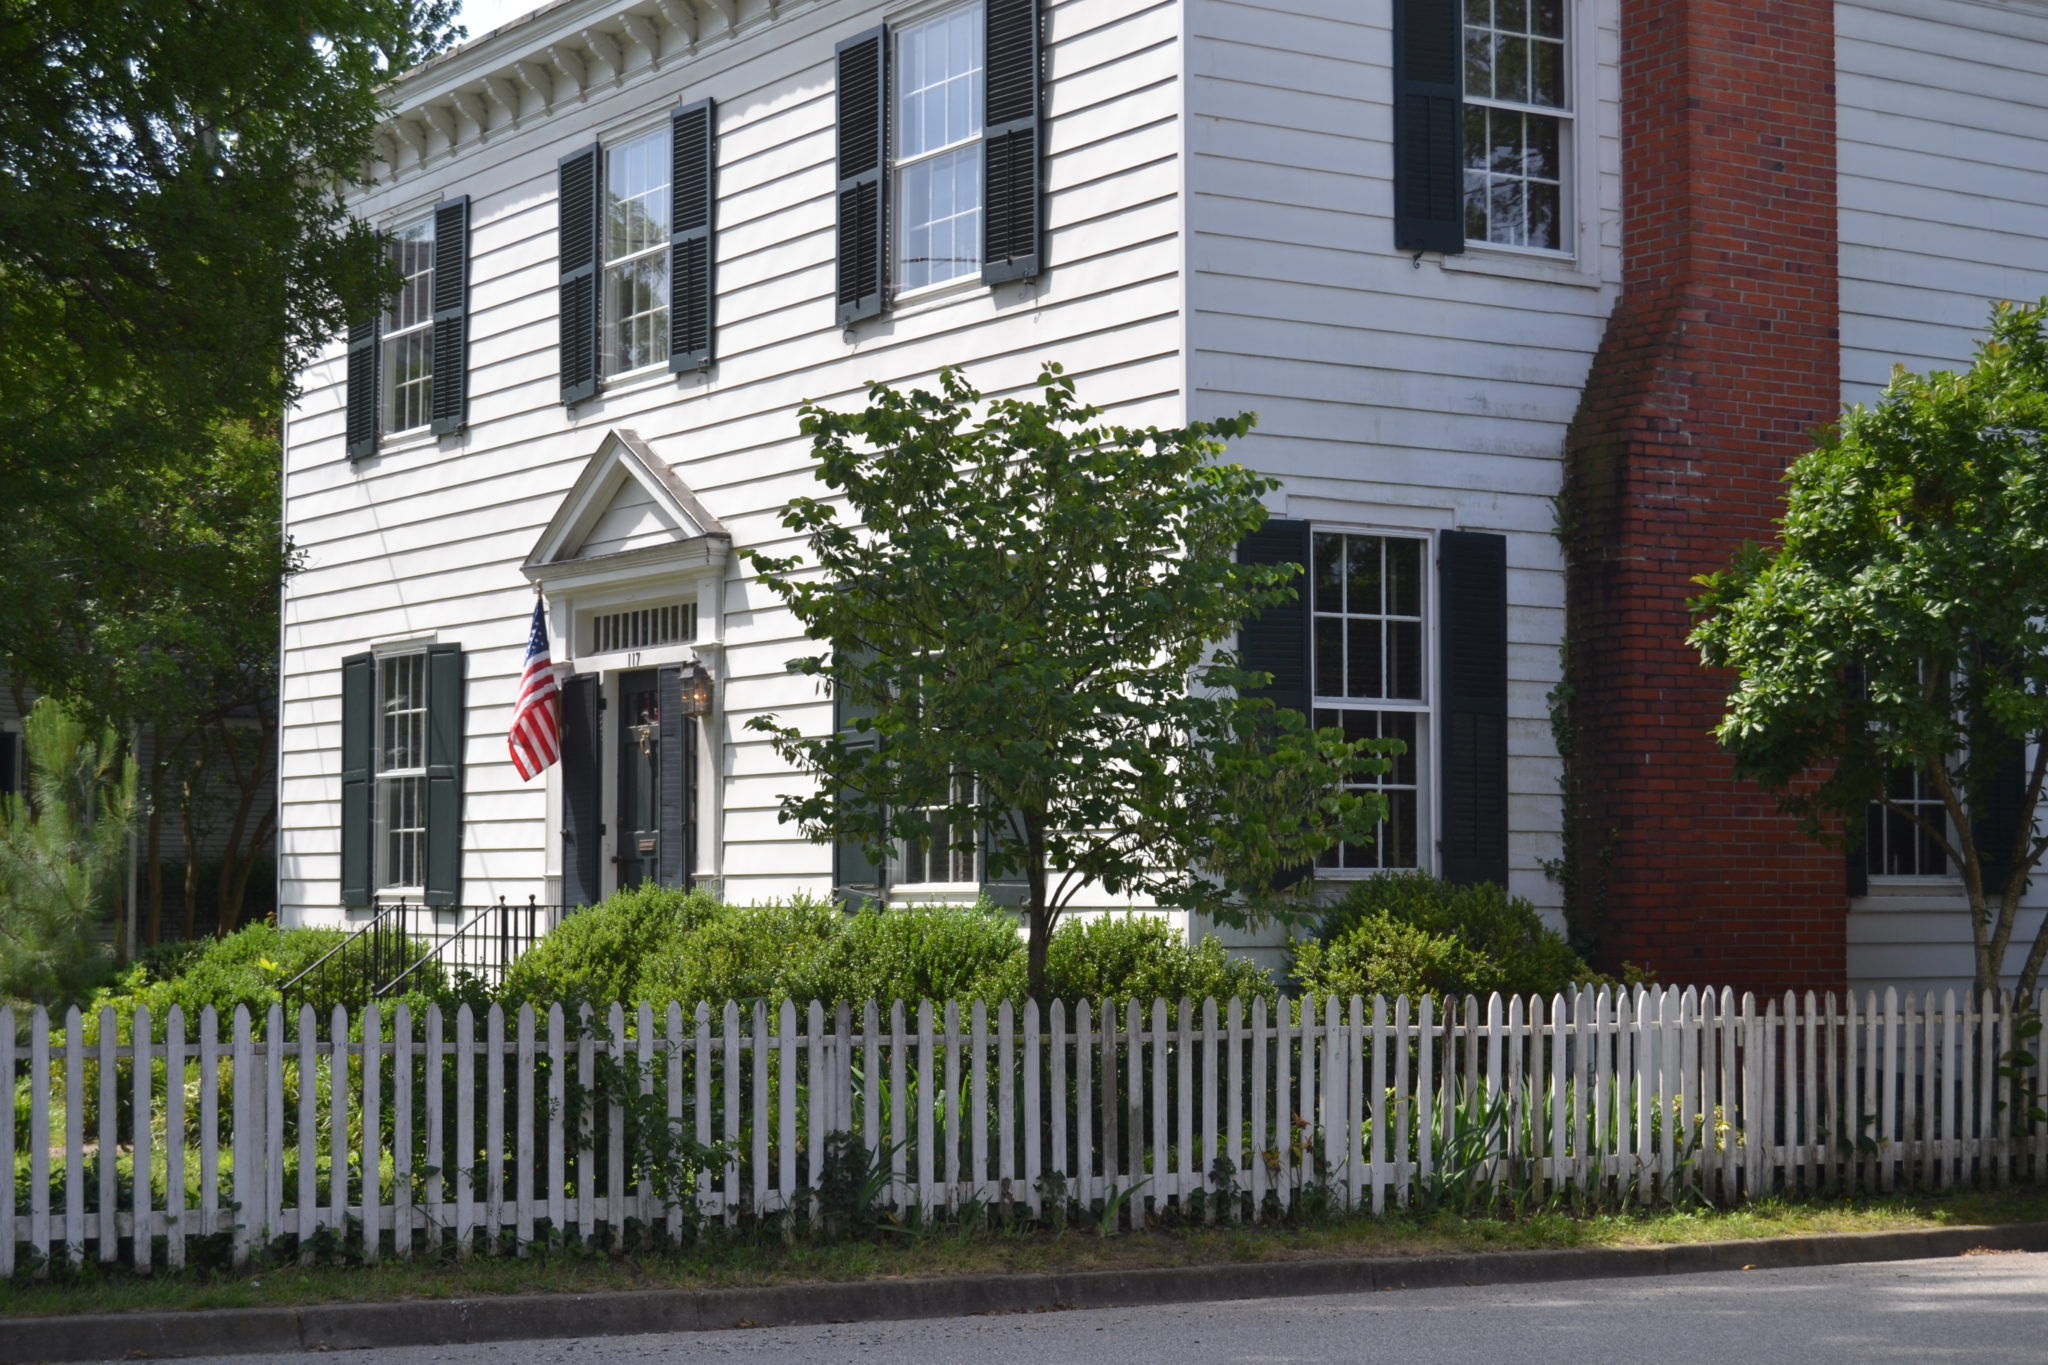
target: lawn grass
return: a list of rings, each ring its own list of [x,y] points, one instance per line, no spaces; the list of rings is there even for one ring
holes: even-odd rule
[[[164,1311],[673,1288],[703,1288],[981,1274],[1116,1270],[1283,1260],[1590,1247],[1623,1247],[1833,1233],[1887,1231],[2048,1220],[2048,1187],[1840,1200],[1767,1201],[1732,1210],[1663,1210],[1582,1216],[1547,1211],[1499,1217],[1403,1214],[1274,1227],[1197,1227],[1100,1236],[1092,1229],[933,1228],[859,1241],[790,1240],[768,1234],[715,1235],[687,1250],[610,1253],[563,1250],[526,1259],[481,1257],[460,1264],[442,1256],[369,1266],[279,1264],[140,1276],[127,1271],[60,1271],[49,1281],[0,1283],[0,1314],[15,1316]]]

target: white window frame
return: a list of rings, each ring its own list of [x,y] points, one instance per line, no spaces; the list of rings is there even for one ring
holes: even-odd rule
[[[1462,89],[1465,69],[1464,46],[1470,25],[1468,7],[1474,0],[1460,0],[1460,55],[1461,111],[1476,108],[1552,119],[1557,122],[1558,164],[1555,169],[1558,190],[1557,247],[1536,246],[1465,235],[1467,248],[1549,260],[1570,260],[1578,257],[1577,199],[1589,190],[1578,183],[1579,137],[1576,94],[1585,81],[1580,62],[1581,40],[1578,0],[1558,0],[1561,11],[1561,52],[1559,62],[1562,104],[1553,106],[1473,94]],[[1489,32],[1505,32],[1490,26],[1497,20],[1496,0],[1481,0],[1488,5]],[[1551,40],[1536,36],[1532,27],[1521,32],[1533,42]],[[1461,166],[1461,177],[1472,173]],[[1523,0],[1531,8],[1538,0]],[[1465,198],[1461,191],[1461,217]]]
[[[373,698],[372,773],[372,881],[375,898],[420,900],[424,894],[424,867],[426,855],[426,755],[428,716],[427,652],[419,648],[376,653]],[[414,765],[387,767],[388,723],[393,716],[405,716],[414,729],[413,746]],[[415,689],[411,704],[399,712],[388,712],[387,698],[391,675],[396,666],[410,669]],[[410,882],[394,876],[393,864],[404,860],[394,856],[393,835],[409,835],[413,841],[412,870],[416,875]],[[396,798],[402,783],[413,793],[413,823],[394,827],[390,817],[390,802]]]
[[[892,895],[899,891],[912,896],[943,897],[978,894],[985,875],[983,841],[977,832],[972,851],[964,855],[950,845],[929,845],[921,851],[927,873],[935,860],[944,858],[947,871],[956,871],[955,860],[964,856],[969,864],[970,877],[964,881],[956,879],[916,881],[896,874],[908,872],[911,852],[908,840],[894,840],[889,890]],[[973,779],[956,774],[953,780],[956,788],[963,781],[972,783]],[[928,814],[944,807],[924,808],[923,813]]]
[[[607,141],[602,148],[601,182],[602,212],[599,283],[600,379],[605,382],[666,369],[668,362],[673,283],[665,266],[669,248],[671,203],[672,148],[665,125]],[[655,197],[664,224],[655,241],[613,257],[611,251],[612,168],[616,155],[651,144],[653,165],[659,169],[656,181],[630,198]],[[633,319],[653,319],[653,359],[630,367],[619,364],[617,327],[624,320],[613,316],[614,285],[626,269],[660,257],[664,264],[659,306],[629,316]]]
[[[964,4],[952,4],[921,11],[890,23],[889,101],[891,258],[894,299],[905,300],[979,283],[985,240],[985,134],[985,87],[987,63],[987,29],[985,5],[979,0]],[[901,55],[905,35],[969,12],[980,16],[977,78],[969,92],[968,107],[974,130],[967,135],[907,156],[902,153],[905,120],[903,114],[905,64]],[[912,285],[903,283],[908,277],[906,250],[909,229],[905,173],[940,159],[952,157],[969,148],[981,149],[972,181],[977,202],[974,213],[973,262],[957,274]]]
[[[1307,612],[1310,649],[1311,721],[1319,727],[1337,711],[1413,715],[1417,735],[1407,758],[1414,766],[1413,864],[1352,867],[1318,864],[1314,875],[1321,880],[1354,880],[1404,870],[1436,871],[1435,811],[1436,699],[1438,690],[1434,536],[1414,528],[1310,523],[1310,559],[1302,585]],[[1334,616],[1339,619],[1419,620],[1419,698],[1343,696],[1321,693],[1316,619]],[[1314,591],[1316,537],[1322,535],[1412,543],[1418,547],[1417,581],[1419,618],[1400,614],[1319,611]],[[1409,784],[1390,784],[1378,778],[1358,786],[1359,790],[1408,790]],[[1385,844],[1377,839],[1372,847],[1378,858]],[[1383,667],[1382,694],[1386,691]]]
[[[1962,869],[1938,845],[1934,851],[1946,866],[1942,872],[1919,871],[1919,850],[1914,853],[1915,871],[1899,873],[1869,868],[1871,855],[1879,848],[1878,840],[1888,849],[1891,811],[1882,801],[1867,803],[1865,809],[1865,840],[1856,853],[1865,860],[1866,875],[1870,883],[1894,886],[1942,886],[1961,883]],[[1901,803],[1915,807],[1924,815],[1931,811],[1937,816],[1940,827],[1953,839],[1953,831],[1945,804],[1932,790],[1931,778],[1924,769],[1912,772],[1916,788],[1923,794]],[[1908,824],[1916,843],[1927,836],[1918,827]],[[1870,826],[1873,816],[1879,825],[1874,838]],[[1880,862],[1889,861],[1881,856]]]
[[[404,275],[399,289],[384,309],[378,336],[379,396],[377,421],[380,434],[394,436],[427,430],[432,421],[434,348],[433,341],[433,292],[438,246],[433,213],[407,220],[387,231],[401,272],[405,268],[399,245],[404,242],[424,240],[429,246],[426,269]],[[400,385],[395,357],[401,347],[424,356],[424,375]],[[401,390],[419,395],[418,421],[400,424]],[[404,322],[402,308],[415,280],[420,282],[420,316]]]

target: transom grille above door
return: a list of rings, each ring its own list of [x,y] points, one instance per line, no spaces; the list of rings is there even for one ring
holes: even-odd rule
[[[696,604],[677,603],[595,615],[592,619],[594,653],[651,648],[693,642],[696,632]]]

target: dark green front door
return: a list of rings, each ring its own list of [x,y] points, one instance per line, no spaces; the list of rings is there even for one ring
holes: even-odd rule
[[[624,889],[657,878],[660,864],[659,769],[661,749],[660,710],[655,670],[628,672],[620,676],[616,758],[618,835],[614,860],[617,870],[617,887]]]

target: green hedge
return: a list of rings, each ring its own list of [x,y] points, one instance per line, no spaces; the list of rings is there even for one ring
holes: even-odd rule
[[[339,929],[284,929],[260,921],[221,939],[197,940],[151,950],[93,998],[91,1013],[110,1005],[125,1017],[138,1005],[148,1005],[158,1032],[171,1005],[182,1007],[188,1020],[195,1020],[204,1007],[212,1005],[221,1016],[223,1031],[236,1005],[246,1006],[257,1019],[281,999],[278,988],[343,942],[348,935]],[[304,999],[324,1016],[336,1003],[357,1009],[363,1002],[352,997],[354,984],[342,975],[336,962],[318,972],[305,983]]]
[[[725,909],[708,893],[681,891],[649,884],[619,892],[596,905],[572,913],[513,965],[499,994],[509,1007],[532,1002],[539,1009],[556,1002],[602,1006],[641,999],[643,975],[653,963],[674,954],[681,942]]]
[[[1278,991],[1268,972],[1251,961],[1229,957],[1220,941],[1211,936],[1190,947],[1182,933],[1159,916],[1136,913],[1068,920],[1056,930],[1047,948],[1047,995],[1064,1002],[1178,999],[1276,998]],[[1019,1001],[1026,995],[1027,963],[1021,946],[993,984],[993,993]]]
[[[995,982],[1009,962],[1022,956],[1015,918],[983,906],[915,905],[892,909],[869,908],[842,921],[821,947],[792,965],[779,987],[791,999],[826,1003],[905,1000],[966,1000],[1001,993]]]
[[[785,902],[719,907],[689,932],[675,937],[650,959],[639,977],[636,995],[662,1010],[670,1002],[680,1002],[687,1010],[702,1000],[718,1005],[728,1000],[787,999],[789,982],[808,972],[812,958],[823,952],[839,929],[841,914],[833,904],[799,896]]]
[[[1292,977],[1303,994],[1326,995],[1520,995],[1566,993],[1579,984],[1603,981],[1556,932],[1545,926],[1531,903],[1492,884],[1455,885],[1419,872],[1379,876],[1354,884],[1326,916],[1316,940],[1297,946]]]

